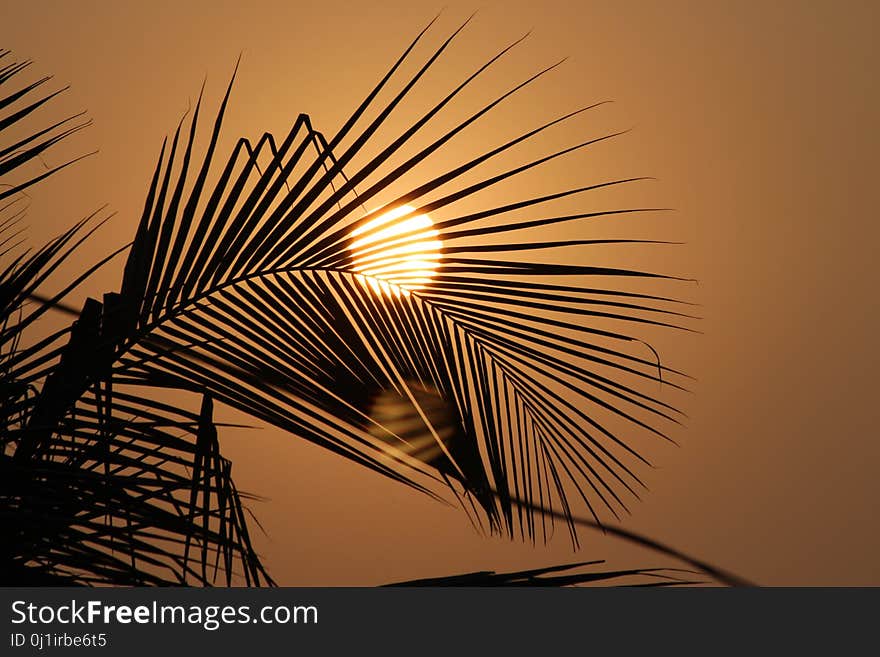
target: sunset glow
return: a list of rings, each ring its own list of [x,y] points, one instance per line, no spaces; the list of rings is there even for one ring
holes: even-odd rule
[[[416,213],[412,206],[404,205],[378,216],[352,232],[353,242],[349,245],[353,258],[352,270],[358,273],[358,279],[377,293],[399,296],[424,287],[436,274],[440,257],[442,243],[431,219],[426,213]]]

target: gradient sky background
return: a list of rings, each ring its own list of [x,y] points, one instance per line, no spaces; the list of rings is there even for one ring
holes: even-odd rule
[[[702,304],[701,335],[662,342],[665,361],[699,378],[687,405],[689,424],[675,435],[682,447],[656,450],[657,469],[645,475],[651,489],[624,524],[765,584],[880,585],[877,464],[880,459],[876,373],[880,327],[876,288],[878,107],[876,26],[880,17],[877,3],[489,2],[479,6],[457,1],[446,5],[437,38],[477,8],[481,9],[433,89],[438,93],[496,49],[531,28],[534,33],[498,79],[508,82],[567,55],[570,60],[519,107],[523,127],[597,100],[616,101],[557,138],[571,143],[586,132],[634,127],[634,131],[558,174],[558,183],[619,175],[655,175],[653,186],[618,196],[622,205],[650,201],[678,208],[674,216],[626,227],[631,236],[685,240],[688,245],[632,264],[699,278],[686,294]],[[241,2],[32,2],[2,3],[4,45],[71,87],[62,106],[88,109],[95,125],[70,143],[72,150],[100,152],[35,192],[30,218],[33,240],[42,241],[105,202],[119,213],[83,252],[83,263],[131,239],[159,148],[207,76],[206,100],[215,108],[239,52],[244,52],[225,135],[285,134],[298,112],[308,112],[322,131],[331,135],[419,29],[442,7],[421,1],[356,3]],[[481,569],[518,569],[565,561],[606,558],[620,565],[648,566],[668,563],[598,536],[587,536],[577,555],[562,538],[546,549],[477,536],[462,515],[271,428],[227,433],[222,442],[240,488],[271,499],[254,507],[269,536],[256,539],[272,575],[284,585],[371,584]],[[92,282],[94,295],[119,282],[119,266]]]

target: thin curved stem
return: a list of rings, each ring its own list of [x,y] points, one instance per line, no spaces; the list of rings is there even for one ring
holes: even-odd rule
[[[709,575],[725,585],[736,587],[754,587],[759,585],[720,567],[713,565],[665,544],[636,532],[617,526],[603,524],[595,520],[566,515],[557,511],[528,503],[514,497],[509,497],[511,503],[527,509],[536,510],[561,520],[609,534],[633,544],[650,549],[674,558],[690,565]],[[497,491],[492,490],[493,494],[498,495]]]

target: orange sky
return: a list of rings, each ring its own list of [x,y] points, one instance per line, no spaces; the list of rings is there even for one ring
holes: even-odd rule
[[[700,284],[678,289],[702,306],[701,336],[659,338],[665,361],[696,376],[695,394],[683,402],[691,419],[675,436],[682,447],[656,447],[651,454],[659,468],[645,474],[650,489],[624,524],[765,584],[880,584],[880,530],[874,514],[878,457],[876,383],[878,316],[874,249],[878,235],[873,174],[876,168],[878,110],[876,26],[880,17],[875,3],[698,3],[488,2],[428,84],[438,94],[503,45],[532,28],[533,34],[484,89],[486,94],[566,55],[568,62],[464,148],[480,150],[504,134],[598,100],[615,100],[543,142],[547,149],[605,131],[634,127],[634,132],[546,173],[557,188],[599,177],[654,175],[658,182],[606,196],[610,203],[675,206],[675,214],[599,226],[597,234],[687,241],[687,246],[649,255],[613,252],[622,264],[698,278]],[[82,254],[94,258],[131,239],[159,147],[207,76],[206,99],[215,106],[240,51],[244,56],[226,127],[227,139],[269,131],[284,135],[298,112],[308,112],[318,127],[330,135],[440,4],[416,2],[337,3],[260,2],[20,3],[4,9],[4,45],[71,87],[63,106],[88,109],[95,125],[72,141],[68,148],[101,151],[36,192],[29,217],[34,241],[41,241],[106,202],[119,213]],[[272,575],[285,585],[370,584],[480,569],[517,569],[570,560],[605,558],[624,565],[653,566],[661,560],[592,535],[576,556],[563,539],[541,548],[476,536],[463,516],[269,427],[255,432],[228,432],[223,439],[224,454],[233,459],[238,487],[271,499],[254,507],[269,536],[257,540]],[[458,1],[448,5],[437,29],[438,39],[477,7]],[[92,281],[92,295],[117,284],[119,267]]]

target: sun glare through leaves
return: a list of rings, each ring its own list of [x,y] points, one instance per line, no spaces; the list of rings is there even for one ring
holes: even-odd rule
[[[402,205],[378,216],[352,231],[353,240],[349,246],[352,256],[352,269],[360,282],[372,288],[376,293],[391,296],[399,296],[424,287],[436,274],[441,254],[442,243],[431,219],[427,213],[418,213],[412,206]]]

